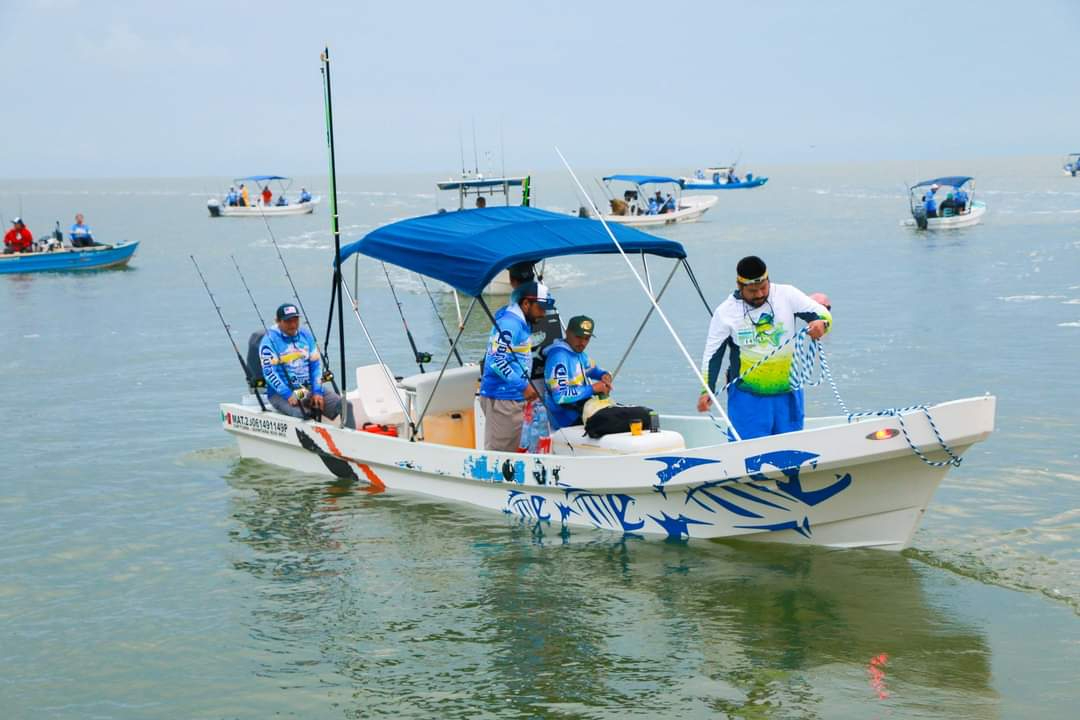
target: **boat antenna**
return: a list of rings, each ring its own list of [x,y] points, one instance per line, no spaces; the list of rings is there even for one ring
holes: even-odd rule
[[[422,352],[418,350],[413,336],[410,330],[403,312],[402,304],[398,297],[393,283],[390,278],[385,262],[380,262],[388,283],[392,296],[396,305],[406,333],[408,341],[413,352],[415,362],[417,363],[421,373],[425,373],[424,363],[432,363],[432,357],[430,353]]]
[[[329,165],[331,222],[335,248],[334,272],[332,284],[332,296],[336,294],[337,304],[339,347],[339,362],[342,379],[341,389],[334,388],[343,399],[346,394],[346,379],[344,323],[343,302],[341,288],[343,281],[341,265],[341,255],[340,232],[337,199],[332,107],[330,63],[328,46],[324,50],[321,56],[324,85],[325,115]],[[341,427],[345,427],[347,412],[341,412],[339,418]],[[334,306],[331,305],[331,320]]]
[[[475,117],[472,117],[472,131],[474,150],[474,174],[479,175],[478,155],[476,138],[476,134]]]
[[[255,383],[255,379],[250,369],[244,359],[231,333],[230,327],[224,319],[221,309],[209,287],[204,275],[194,256],[190,256],[198,275],[211,301],[224,328],[245,376],[248,385],[254,392],[261,410],[265,411],[266,407]]]
[[[463,141],[463,136],[461,126],[459,122],[458,134],[459,136],[459,148],[461,163],[461,173],[464,178],[466,172],[464,152]]]
[[[568,162],[556,145],[555,150],[580,191],[586,198],[605,230],[629,268],[643,291],[647,296],[697,378],[701,383],[714,406],[728,426],[728,431],[736,441],[742,440],[740,436],[721,405],[715,394],[708,385],[699,369],[692,359],[667,317],[658,304],[620,243],[590,197],[586,194],[584,188]]]

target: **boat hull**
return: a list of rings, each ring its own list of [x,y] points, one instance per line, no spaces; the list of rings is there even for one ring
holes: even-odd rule
[[[320,203],[321,197],[314,197],[311,201],[281,206],[272,205],[268,206],[257,205],[251,206],[229,206],[222,204],[215,200],[210,201],[207,206],[211,217],[274,217],[309,214],[314,212],[315,206]]]
[[[981,201],[974,201],[970,211],[963,215],[957,215],[946,217],[927,218],[927,229],[952,229],[972,226],[980,223],[987,210],[986,204]],[[913,217],[903,221],[904,226],[913,227],[917,225]]]
[[[139,242],[130,242],[112,246],[105,246],[82,248],[70,248],[57,251],[0,255],[0,274],[97,270],[123,266],[129,262],[138,247]]]
[[[769,177],[760,177],[748,182],[728,183],[715,183],[703,181],[698,181],[691,178],[685,178],[682,184],[683,190],[727,190],[746,189],[759,187],[767,183]]]
[[[602,216],[605,221],[618,223],[635,227],[642,227],[659,226],[697,221],[706,212],[718,202],[718,196],[683,196],[679,202],[679,208],[676,212],[652,215],[616,215],[610,214]]]
[[[598,528],[617,532],[678,538],[737,538],[760,541],[898,550],[907,546],[948,467],[932,467],[916,457],[900,434],[881,440],[869,439],[878,430],[900,428],[896,417],[872,417],[847,424],[842,417],[801,432],[648,455],[589,456],[511,454],[409,441],[280,415],[237,404],[221,405],[222,428],[236,436],[242,456],[290,468],[368,483],[372,489],[416,493],[566,528]],[[995,398],[988,396],[944,403],[930,409],[946,442],[959,454],[993,432]],[[904,416],[912,441],[935,460],[941,455],[924,414]],[[690,437],[716,431],[706,418],[665,418]]]

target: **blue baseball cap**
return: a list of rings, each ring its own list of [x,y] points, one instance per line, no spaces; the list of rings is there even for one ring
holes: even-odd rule
[[[276,320],[283,320],[297,318],[300,316],[299,311],[295,305],[288,303],[279,306],[276,312]]]

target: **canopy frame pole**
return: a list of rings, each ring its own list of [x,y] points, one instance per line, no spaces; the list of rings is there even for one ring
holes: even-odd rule
[[[696,276],[693,271],[687,260],[684,257],[681,261],[687,272],[693,286],[697,292],[705,307],[707,314],[711,318],[713,310],[704,295],[703,291],[698,282]]]
[[[612,374],[613,381],[617,376],[651,317],[654,311],[654,307],[650,305],[649,309]],[[654,298],[658,304],[659,302],[674,277],[680,265],[676,262],[661,288],[660,293]]]
[[[452,353],[448,353],[441,368],[423,409],[415,422],[416,426],[422,427],[422,422],[434,398],[435,394],[447,368],[452,355],[456,353],[456,347],[462,336],[464,331],[464,323],[459,330],[451,346]],[[473,297],[467,309],[465,317],[467,322],[476,304],[477,298]],[[415,440],[415,433],[412,439]]]
[[[389,371],[378,350],[359,312],[358,303],[343,276],[341,283],[343,295],[347,295],[354,314],[359,322],[366,340],[390,385],[395,388],[399,387],[397,381]],[[412,420],[408,408],[398,392],[393,393],[409,424],[411,437],[416,434],[416,425]]]
[[[641,257],[644,273],[648,288],[649,295],[654,297],[655,293],[648,268],[646,253],[642,249],[641,253]]]
[[[685,347],[674,328],[654,298],[648,292],[648,288],[604,218],[600,214],[592,200],[586,196],[593,210],[598,216],[599,220],[620,254],[633,274],[639,285],[649,298],[657,313],[664,323],[676,344],[696,377],[700,382],[711,402],[728,426],[728,430],[735,441],[741,441],[741,437],[716,396],[706,381],[701,371],[694,362]],[[556,151],[580,191],[585,194],[584,189],[576,175],[561,151],[556,147]]]

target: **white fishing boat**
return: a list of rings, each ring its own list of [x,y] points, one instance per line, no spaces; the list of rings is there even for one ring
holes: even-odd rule
[[[736,173],[736,165],[710,167],[698,170],[692,175],[679,178],[680,185],[685,190],[721,190],[750,189],[762,186],[768,182],[768,177],[759,177],[747,172],[741,179]]]
[[[457,210],[478,209],[499,205],[507,206],[511,205],[512,188],[520,188],[520,197],[514,202],[524,207],[531,204],[531,176],[503,177],[486,177],[477,170],[471,172],[463,170],[459,177],[437,182],[437,189],[441,192],[456,192],[458,199]],[[483,292],[492,295],[509,295],[513,290],[508,271],[504,270],[495,276]],[[470,198],[475,196],[475,200],[470,203]]]
[[[909,188],[909,204],[912,217],[901,221],[903,225],[925,230],[950,229],[968,227],[980,223],[987,210],[985,202],[974,200],[974,178],[967,176],[947,176],[921,182]],[[939,197],[939,191],[943,192],[943,197]]]
[[[211,198],[206,204],[211,217],[275,217],[308,214],[312,213],[321,200],[320,196],[310,196],[305,189],[291,199],[287,194],[292,184],[291,178],[273,175],[256,175],[233,179],[234,186],[221,198]],[[248,189],[247,205],[243,201],[242,190],[249,182],[254,186],[254,190]]]
[[[696,221],[718,202],[718,197],[712,195],[683,195],[679,179],[664,176],[617,174],[603,178],[605,191],[607,195],[610,212],[602,215],[604,220],[634,227],[651,227]],[[651,197],[644,187],[651,186],[668,187],[667,193],[657,188]],[[621,183],[618,187],[630,187],[621,191],[621,197],[611,188],[611,183]],[[584,209],[582,214],[589,214]]]
[[[398,380],[383,362],[356,369],[357,389],[346,393],[359,427],[379,428],[375,433],[261,410],[256,397],[220,406],[222,428],[237,439],[241,455],[305,472],[319,473],[370,485],[372,491],[407,492],[491,510],[538,524],[680,538],[735,537],[757,541],[900,550],[908,545],[939,483],[964,451],[993,432],[995,399],[986,395],[883,415],[809,419],[803,431],[741,441],[716,403],[717,418],[662,413],[657,432],[622,433],[591,440],[577,427],[554,433],[551,454],[525,454],[488,451],[482,445],[484,419],[475,396],[481,369],[471,364],[449,369],[449,352],[440,370]],[[629,228],[522,207],[498,207],[479,213],[443,213],[401,221],[378,229],[340,250],[338,264],[357,253],[441,280],[472,298],[466,322],[478,304],[492,315],[482,296],[483,287],[503,268],[514,262],[580,254],[650,255],[674,262],[642,325],[654,311],[667,321],[657,303],[680,267],[693,280],[682,245]],[[354,300],[347,282],[340,276],[342,298]]]
[[[1064,158],[1062,166],[1062,170],[1063,174],[1073,177],[1080,175],[1080,153],[1071,153]]]

